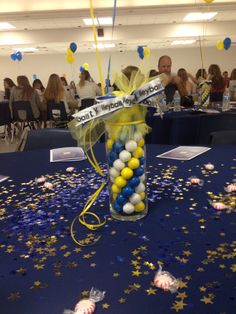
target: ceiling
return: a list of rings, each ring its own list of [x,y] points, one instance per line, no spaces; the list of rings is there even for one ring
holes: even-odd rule
[[[197,41],[193,44],[185,46],[192,47],[199,45],[199,39],[206,46],[215,46],[217,41],[229,37],[236,43],[236,1],[216,0],[209,6],[202,0],[145,0],[145,7],[142,0],[117,0],[117,12],[113,37],[111,27],[104,27],[104,37],[99,38],[99,42],[114,43],[116,47],[107,50],[121,51],[136,50],[138,45],[145,45],[152,49],[184,47],[171,45],[172,40],[193,39]],[[76,0],[56,1],[11,0],[9,6],[9,1],[1,0],[0,5],[0,22],[7,22],[15,26],[15,30],[0,31],[0,55],[8,55],[12,53],[14,48],[34,47],[38,49],[34,54],[66,53],[66,49],[72,41],[77,43],[79,53],[85,53],[94,51],[93,42],[94,44],[92,28],[84,25],[83,18],[90,17],[89,6],[89,0],[80,1]],[[188,12],[203,12],[214,11],[218,13],[214,19],[208,22],[200,22],[184,23],[183,18]],[[96,17],[103,17],[112,16],[114,0],[93,0]]]

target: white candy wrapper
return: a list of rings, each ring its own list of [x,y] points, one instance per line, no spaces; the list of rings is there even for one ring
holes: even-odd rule
[[[204,184],[204,180],[200,179],[199,178],[195,176],[191,176],[188,180],[190,182],[191,186],[203,186]]]
[[[105,291],[101,291],[93,287],[92,288],[90,292],[89,297],[88,299],[84,299],[80,301],[76,304],[75,309],[74,311],[70,310],[64,310],[63,314],[92,314],[95,310],[95,303],[99,302],[103,300],[105,296]]]
[[[160,265],[158,271],[155,275],[154,279],[154,283],[157,288],[160,288],[166,291],[171,291],[169,292],[174,293],[178,290],[181,279],[177,279],[167,271],[162,271],[162,267]]]

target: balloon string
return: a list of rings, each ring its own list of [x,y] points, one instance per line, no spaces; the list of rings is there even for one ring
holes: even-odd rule
[[[101,62],[99,53],[98,48],[97,36],[96,31],[96,27],[94,21],[94,11],[93,7],[92,0],[90,0],[90,13],[92,21],[92,26],[94,38],[96,53],[97,62],[99,74],[101,86],[102,95],[105,95],[104,86],[103,78],[102,73]]]

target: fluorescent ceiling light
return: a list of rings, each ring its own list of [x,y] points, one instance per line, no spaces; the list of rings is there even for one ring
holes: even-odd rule
[[[34,52],[39,50],[36,48],[30,48],[26,47],[28,48],[13,48],[14,51],[29,52]]]
[[[188,13],[184,18],[184,21],[190,22],[193,21],[200,21],[209,20],[216,16],[219,13],[217,12],[207,12],[203,13],[199,12]]]
[[[92,26],[92,19],[90,18],[84,18],[83,21],[86,26]],[[94,24],[97,25],[98,25],[98,21],[97,18],[94,18]]]
[[[94,24],[97,25],[101,25],[99,26],[106,25],[112,25],[112,17],[102,17],[100,18],[94,18]],[[92,26],[92,19],[90,18],[84,18],[83,21],[86,26]]]
[[[15,29],[16,27],[11,24],[7,22],[0,22],[0,30],[2,30]]]
[[[112,25],[112,17],[100,17],[102,18],[98,18],[99,25]]]
[[[176,40],[172,42],[171,45],[183,45],[192,44],[196,42],[196,40]]]
[[[97,47],[98,49],[111,48],[115,47],[115,44],[113,43],[98,43]],[[93,44],[93,48],[96,48],[96,46],[97,45]]]

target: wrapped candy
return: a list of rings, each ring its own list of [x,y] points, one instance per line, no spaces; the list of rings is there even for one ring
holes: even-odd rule
[[[225,191],[228,193],[236,192],[236,183],[233,183],[229,184],[226,188],[225,186]]]
[[[203,186],[204,182],[203,180],[198,178],[199,177],[193,176],[189,178],[189,181],[192,186]]]
[[[46,181],[46,177],[42,176],[40,177],[35,179],[36,182],[39,183],[44,183]]]
[[[180,279],[177,279],[167,271],[162,271],[162,267],[160,265],[157,273],[155,274],[154,283],[157,288],[160,288],[166,291],[170,291],[171,293],[175,293],[178,289],[180,281]]]
[[[43,186],[48,189],[51,190],[53,190],[53,184],[49,182],[45,182]]]
[[[94,313],[96,307],[95,303],[99,302],[103,300],[105,296],[105,291],[100,291],[97,289],[92,287],[91,291],[90,292],[89,297],[88,299],[84,299],[80,301],[76,304],[75,309],[74,311],[70,310],[65,310],[63,314],[90,314]]]
[[[68,172],[73,172],[75,168],[73,167],[67,167],[66,170]]]
[[[204,165],[205,169],[211,171],[212,169],[213,171],[215,167],[214,166],[212,163],[208,163]]]
[[[229,207],[222,202],[211,202],[212,207],[217,210],[224,210],[228,208]]]

